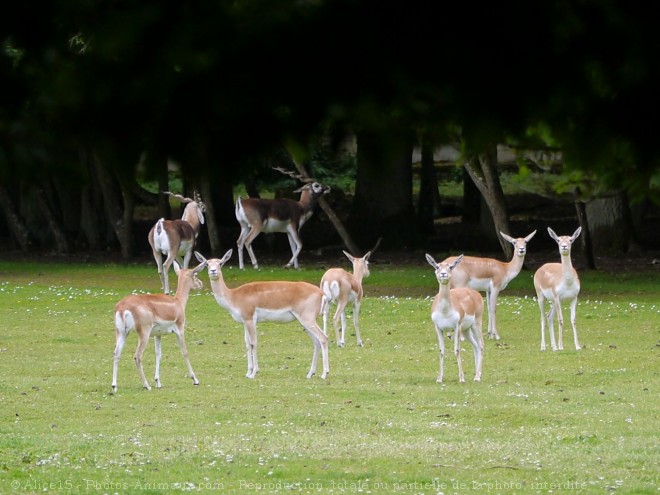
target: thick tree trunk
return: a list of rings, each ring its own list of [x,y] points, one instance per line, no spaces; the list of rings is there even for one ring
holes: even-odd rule
[[[594,254],[599,255],[625,254],[634,240],[634,229],[632,223],[632,218],[626,194],[621,191],[610,196],[593,199],[587,202],[585,206],[589,229],[593,246]]]
[[[53,237],[55,243],[56,251],[61,254],[70,252],[70,245],[65,232],[52,210],[51,206],[48,201],[46,194],[43,188],[39,186],[36,192],[36,198],[37,204],[41,212],[48,224],[49,229]]]
[[[512,245],[501,238],[499,231],[512,235],[510,227],[508,211],[505,198],[497,172],[497,149],[494,145],[489,151],[476,157],[472,157],[466,161],[465,167],[472,179],[484,198],[486,202],[494,224],[494,234],[499,242],[507,259],[511,258],[512,254]]]
[[[400,132],[383,132],[379,133],[359,133],[357,140],[357,166],[356,192],[349,220],[352,231],[361,245],[372,245],[381,236],[385,245],[403,247],[418,244],[420,238],[412,202],[412,160],[413,140]]]
[[[434,218],[439,215],[440,209],[440,196],[438,188],[438,183],[434,160],[434,153],[435,149],[434,144],[428,136],[422,136],[421,143],[421,158],[420,187],[418,203],[418,222],[420,230],[424,235],[432,235],[434,232]]]
[[[585,202],[576,199],[575,204],[579,224],[582,229],[581,239],[582,251],[589,269],[596,269],[596,265],[594,256],[590,230],[586,210]]]
[[[90,158],[91,163],[99,184],[104,203],[106,214],[120,245],[122,257],[128,260],[132,255],[133,242],[132,225],[134,202],[132,194],[127,187],[120,185],[113,175],[109,172],[101,162],[98,156],[92,152]]]
[[[0,186],[0,207],[2,209],[7,225],[11,233],[13,238],[23,252],[28,252],[31,246],[30,234],[23,220],[18,214],[11,198],[6,189],[2,186]]]

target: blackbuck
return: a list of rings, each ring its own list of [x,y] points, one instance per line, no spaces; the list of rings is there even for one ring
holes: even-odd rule
[[[546,315],[544,309],[546,299],[552,304],[547,317],[552,350],[563,350],[563,315],[560,301],[570,300],[570,319],[573,331],[575,350],[581,349],[578,338],[575,320],[578,297],[580,290],[580,282],[577,272],[572,266],[571,255],[571,246],[581,233],[581,226],[570,236],[559,236],[548,226],[548,232],[551,238],[556,241],[558,245],[561,263],[549,263],[542,265],[534,274],[534,285],[541,316],[541,351],[546,350],[545,331]],[[553,320],[555,312],[557,312],[558,324],[558,346],[555,340]]]
[[[237,243],[240,270],[244,268],[243,253],[243,247],[247,250],[254,268],[258,270],[258,263],[251,244],[261,232],[270,233],[286,233],[289,241],[292,257],[286,266],[299,268],[298,256],[302,248],[302,241],[300,235],[300,230],[304,224],[312,215],[319,198],[330,191],[331,189],[312,179],[304,179],[298,176],[302,180],[311,181],[293,192],[301,194],[298,201],[287,198],[238,198],[236,203],[235,214],[241,230]]]
[[[484,347],[482,331],[483,307],[483,300],[479,292],[470,288],[456,288],[450,289],[450,280],[457,265],[464,259],[463,255],[457,257],[450,263],[445,262],[437,263],[430,254],[426,254],[427,261],[434,268],[436,277],[439,283],[439,291],[432,302],[431,317],[435,327],[438,339],[440,352],[440,363],[437,383],[443,383],[445,346],[444,341],[444,331],[449,330],[453,332],[454,338],[454,350],[457,360],[460,382],[465,382],[461,356],[461,334],[465,335],[473,347],[475,362],[475,381],[480,381],[481,377]]]
[[[465,256],[459,266],[453,271],[451,279],[451,286],[456,288],[467,287],[486,293],[486,301],[488,313],[488,338],[500,340],[496,325],[496,312],[498,296],[519,273],[523,266],[528,242],[536,235],[536,230],[523,238],[513,238],[506,234],[500,232],[502,238],[513,245],[514,249],[512,259],[507,263],[489,258]],[[443,263],[451,263],[456,260],[456,257],[448,257]]]
[[[355,257],[345,251],[342,251],[353,265],[353,274],[341,268],[330,268],[323,275],[320,286],[324,294],[321,310],[323,318],[323,331],[327,336],[327,323],[330,307],[333,302],[338,304],[333,318],[333,325],[335,332],[337,346],[345,347],[346,313],[346,307],[349,303],[353,303],[353,320],[358,346],[363,347],[363,342],[360,334],[359,321],[360,308],[363,295],[362,279],[369,276],[369,258],[377,247],[377,242],[376,247],[361,257]],[[341,338],[339,334],[338,323],[341,318]]]
[[[247,358],[247,378],[254,378],[259,370],[257,351],[258,342],[257,322],[272,322],[285,323],[297,320],[308,333],[314,343],[314,352],[310,369],[306,378],[310,378],[316,373],[319,350],[322,354],[323,370],[321,378],[325,379],[329,372],[328,353],[328,339],[317,324],[323,294],[320,288],[306,282],[282,281],[264,281],[247,283],[236,288],[228,288],[223,278],[222,267],[230,258],[232,254],[231,248],[221,259],[206,259],[199,253],[195,253],[198,260],[207,263],[208,273],[214,297],[219,305],[228,311],[234,320],[243,324]]]
[[[203,285],[197,274],[206,266],[203,262],[193,269],[182,269],[175,260],[174,269],[178,277],[176,296],[171,296],[163,294],[143,294],[126,296],[116,304],[114,310],[116,345],[114,350],[113,361],[112,391],[117,392],[117,376],[119,362],[128,334],[134,329],[138,339],[138,346],[134,357],[138,372],[144,388],[152,390],[145,376],[142,364],[142,357],[150,337],[154,335],[156,357],[155,368],[155,382],[157,388],[161,388],[160,374],[161,348],[161,336],[173,332],[176,336],[190,377],[195,385],[199,384],[190,362],[185,340],[186,307],[191,289],[200,290]]]
[[[158,267],[158,272],[164,293],[169,295],[169,269],[175,259],[185,268],[188,268],[198,234],[204,221],[205,206],[199,195],[195,193],[195,199],[188,198],[167,191],[162,194],[167,194],[179,200],[186,205],[180,220],[171,220],[159,219],[151,229],[148,235],[148,240]],[[166,258],[163,263],[163,254]]]

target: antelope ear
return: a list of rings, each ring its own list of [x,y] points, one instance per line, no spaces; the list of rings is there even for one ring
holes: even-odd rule
[[[549,227],[547,229],[550,236],[550,237],[556,241],[558,241],[558,237],[556,233]]]
[[[234,249],[229,249],[221,259],[220,261],[220,265],[223,266],[231,257],[233,250]]]
[[[177,275],[178,276],[181,270],[181,267],[178,261],[177,260],[173,260],[172,267],[173,265],[174,270]]]
[[[428,263],[435,269],[439,268],[437,263],[430,254],[427,253],[425,256]]]
[[[459,255],[457,258],[450,266],[450,270],[452,270],[463,260],[464,256],[464,254]]]
[[[196,251],[194,251],[195,256],[197,260],[201,263],[206,263],[207,261],[207,259],[200,253]]]
[[[581,232],[581,227],[578,227],[574,233],[571,238],[571,242],[574,242],[580,234]]]
[[[342,251],[344,254],[351,262],[353,262],[355,261],[355,257],[351,255],[351,254],[344,250]]]
[[[512,244],[515,244],[515,239],[508,235],[500,231],[500,234],[504,240],[505,239],[508,242]]]
[[[533,238],[537,231],[535,229],[532,233],[525,237],[525,241],[528,242]]]

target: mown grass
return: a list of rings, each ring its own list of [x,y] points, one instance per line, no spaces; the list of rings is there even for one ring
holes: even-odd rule
[[[189,299],[187,339],[191,361],[201,384],[194,388],[173,338],[164,337],[161,390],[143,391],[132,358],[137,340],[132,335],[122,357],[117,394],[110,395],[113,342],[112,308],[115,302],[127,293],[158,291],[158,278],[152,264],[122,265],[0,263],[1,330],[0,335],[0,398],[2,417],[0,436],[0,493],[168,493],[190,491],[221,493],[658,493],[658,352],[660,321],[659,274],[582,273],[583,292],[578,309],[578,330],[585,349],[575,352],[569,330],[563,352],[540,352],[539,318],[529,272],[523,272],[500,297],[498,327],[503,340],[486,342],[482,383],[458,383],[455,358],[447,356],[444,385],[436,384],[438,361],[437,341],[429,316],[430,300],[437,288],[431,268],[372,265],[361,321],[365,348],[357,348],[352,332],[343,350],[331,343],[329,379],[305,378],[312,355],[312,342],[298,325],[260,324],[260,373],[254,381],[244,378],[246,367],[242,329],[215,302],[207,286]],[[230,285],[257,279],[319,280],[323,270],[317,266],[296,271],[266,268],[258,272],[227,267],[224,274]],[[145,372],[153,384],[154,353],[151,345],[145,354]],[[471,348],[463,344],[466,375],[473,375]]]

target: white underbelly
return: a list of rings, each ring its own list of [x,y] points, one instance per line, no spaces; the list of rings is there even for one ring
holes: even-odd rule
[[[285,232],[289,225],[289,221],[283,221],[269,218],[264,225],[262,232],[270,233],[277,232]]]
[[[264,321],[272,322],[285,323],[293,321],[295,317],[291,311],[287,309],[274,310],[258,308],[255,313],[255,318],[257,322],[266,322]]]

